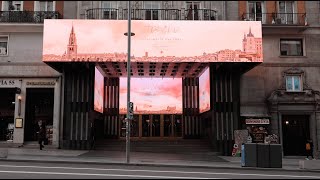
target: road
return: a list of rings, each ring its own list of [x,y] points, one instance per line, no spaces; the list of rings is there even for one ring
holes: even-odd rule
[[[217,178],[240,179],[301,179],[320,179],[320,173],[314,172],[283,171],[259,170],[237,169],[219,169],[197,168],[163,167],[147,166],[117,165],[108,165],[88,164],[54,163],[23,162],[22,162],[0,161],[0,179],[56,179],[135,179],[148,179],[153,178],[160,179],[164,179],[168,178],[173,179],[206,179],[208,178],[213,179]]]

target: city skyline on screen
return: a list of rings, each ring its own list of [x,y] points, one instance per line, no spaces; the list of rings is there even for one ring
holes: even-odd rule
[[[138,21],[132,20],[132,32],[136,33],[131,39],[131,60],[134,62],[234,62],[263,62],[262,47],[262,34],[260,22],[244,21],[142,21]],[[65,20],[45,20],[44,25],[43,56],[43,61],[52,62],[86,61],[97,62],[125,62],[127,58],[127,37],[123,35],[127,30],[127,20]]]
[[[182,78],[174,78],[176,79],[168,78],[131,78],[130,99],[130,101],[134,103],[134,113],[137,114],[182,114]],[[127,114],[127,78],[120,78],[120,114]]]

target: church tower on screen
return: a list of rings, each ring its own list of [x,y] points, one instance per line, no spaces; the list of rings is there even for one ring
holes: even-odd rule
[[[73,24],[72,26],[71,33],[70,33],[68,46],[67,47],[67,54],[70,59],[71,57],[76,55],[77,53],[77,45],[76,36],[75,34]]]
[[[251,31],[251,27],[249,28],[249,32],[246,36],[244,33],[243,44],[243,51],[247,53],[253,54],[257,54],[259,56],[263,55],[262,54],[262,38],[258,38],[254,37],[253,33]]]

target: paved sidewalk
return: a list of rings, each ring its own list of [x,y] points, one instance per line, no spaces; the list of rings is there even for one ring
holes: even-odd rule
[[[3,161],[22,161],[45,162],[53,162],[76,163],[85,163],[104,164],[127,165],[126,160],[126,152],[110,151],[100,151],[92,150],[94,151],[74,150],[48,149],[43,150],[24,148],[0,148],[0,150],[7,150],[7,156],[0,158]],[[213,168],[227,168],[260,169],[262,168],[258,168],[241,167],[240,162],[240,157],[222,156],[217,156],[210,153],[175,154],[163,153],[132,152],[130,154],[130,165],[138,165],[161,166],[190,167]],[[298,157],[294,158],[283,158],[283,168],[263,168],[265,170],[272,170],[311,171],[299,169],[299,160],[303,160],[303,157]],[[312,170],[316,172],[320,172],[316,170]]]

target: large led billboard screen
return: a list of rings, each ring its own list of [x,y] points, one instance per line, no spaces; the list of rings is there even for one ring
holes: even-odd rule
[[[162,20],[151,21],[149,20],[132,20],[132,30],[135,34],[131,40],[131,61],[134,62],[263,62],[261,22],[257,21],[184,21]],[[44,22],[43,49],[43,61],[48,62],[127,62],[127,37],[123,34],[127,32],[128,20],[73,20],[65,19],[61,20],[47,19]]]
[[[96,66],[95,69],[95,73],[94,90],[94,110],[99,112],[102,113],[103,113],[103,107],[104,89],[104,78],[103,76],[97,68]]]
[[[199,101],[200,105],[199,109],[200,113],[210,110],[210,79],[209,68],[207,68],[199,78]]]
[[[131,78],[130,83],[130,101],[134,103],[134,113],[137,114],[182,114],[182,79],[180,78]],[[120,114],[127,114],[127,78],[120,78]]]

